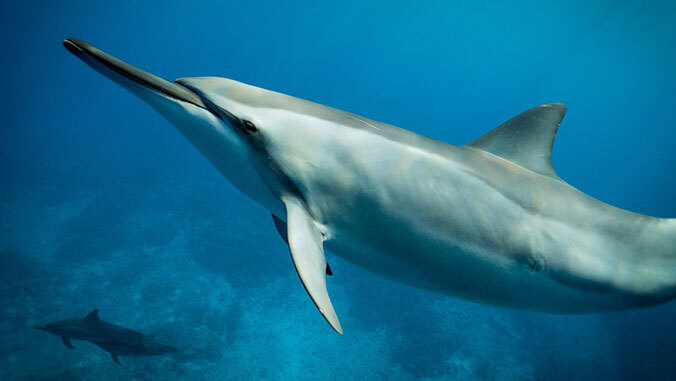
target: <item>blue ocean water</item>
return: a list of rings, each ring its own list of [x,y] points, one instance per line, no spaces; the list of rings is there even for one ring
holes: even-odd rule
[[[549,315],[474,304],[392,283],[328,254],[333,273],[328,286],[346,335],[337,336],[320,316],[299,282],[286,247],[274,229],[269,213],[233,188],[172,126],[142,102],[65,51],[60,41],[72,35],[168,80],[186,76],[222,76],[339,108],[454,144],[467,143],[520,112],[543,103],[563,102],[569,111],[556,137],[553,160],[558,175],[585,193],[618,207],[653,216],[676,217],[676,132],[673,115],[676,92],[676,3],[668,1],[361,2],[243,1],[162,1],[138,2],[3,2],[0,6],[3,81],[0,102],[0,338],[0,379],[68,380],[245,379],[673,379],[676,374],[676,302],[642,310],[588,315]],[[123,359],[120,367],[105,352],[87,342],[76,342],[70,351],[56,338],[31,327],[67,317],[82,316],[99,307],[102,319],[157,335],[157,340],[179,348],[177,355]]]

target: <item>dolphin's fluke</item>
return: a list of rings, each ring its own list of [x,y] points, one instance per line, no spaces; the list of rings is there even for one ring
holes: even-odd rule
[[[281,199],[285,203],[287,218],[287,237],[292,258],[299,276],[306,290],[319,310],[328,322],[339,334],[343,334],[340,323],[330,300],[327,289],[326,280],[327,264],[323,248],[323,238],[314,221],[300,200],[294,197],[285,196]]]

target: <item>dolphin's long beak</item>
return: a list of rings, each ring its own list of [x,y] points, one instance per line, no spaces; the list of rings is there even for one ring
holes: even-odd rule
[[[235,127],[240,123],[239,119],[229,112],[215,105],[205,97],[201,97],[201,91],[183,86],[180,81],[172,82],[165,80],[131,65],[81,40],[71,37],[63,41],[65,48],[97,71],[143,99],[147,100],[148,92],[157,93],[175,100],[186,102],[209,111],[228,124]]]
[[[34,329],[41,330],[48,330],[46,329],[48,328],[44,327],[35,326]]]
[[[142,70],[126,63],[83,41],[75,38],[69,38],[63,41],[64,47],[94,69],[134,93],[138,92],[138,86],[174,99],[192,104],[202,108],[207,108],[199,96],[181,85],[174,82],[170,82]]]
[[[277,215],[283,215],[283,206],[277,198],[270,190],[250,160],[247,149],[240,135],[243,121],[210,99],[215,95],[208,91],[204,91],[198,81],[192,84],[188,77],[174,82],[167,81],[124,62],[83,41],[73,38],[62,41],[65,48],[94,69],[118,84],[145,102],[171,123],[228,179],[241,191],[269,209],[275,211]]]

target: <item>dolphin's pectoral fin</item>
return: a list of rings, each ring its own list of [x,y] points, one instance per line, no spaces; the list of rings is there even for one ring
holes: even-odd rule
[[[118,355],[114,353],[111,353],[112,358],[115,363],[119,365],[121,365],[121,363],[120,363]]]
[[[326,282],[327,263],[323,249],[323,238],[312,217],[306,209],[301,200],[294,197],[283,197],[287,215],[287,237],[292,258],[299,276],[306,290],[319,310],[328,322],[339,334],[343,334],[341,326],[333,307],[328,294]]]
[[[64,344],[70,349],[74,349],[74,347],[71,342],[70,339],[64,336],[61,337]]]
[[[284,242],[288,244],[287,231],[288,230],[286,222],[283,221],[273,214],[271,214],[273,219],[274,224],[280,236],[284,241]],[[326,275],[328,275],[332,276],[333,274],[331,269],[328,263],[327,262],[326,269]]]
[[[566,112],[566,107],[558,103],[551,103],[530,109],[520,114],[472,142],[468,146],[489,152],[540,174],[558,178],[552,167],[552,148],[555,135]]]

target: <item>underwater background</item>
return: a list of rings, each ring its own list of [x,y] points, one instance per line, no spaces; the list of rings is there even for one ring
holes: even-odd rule
[[[221,76],[339,108],[454,144],[465,144],[530,107],[552,102],[566,103],[569,111],[557,135],[552,162],[560,177],[587,194],[618,207],[653,216],[676,217],[676,1],[423,1],[419,2],[163,1],[2,2],[0,8],[2,88],[0,101],[0,380],[313,379],[548,379],[673,379],[676,374],[676,301],[643,310],[587,315],[550,315],[478,305],[397,284],[361,270],[328,253],[334,276],[328,279],[331,297],[346,335],[338,336],[319,314],[300,283],[285,245],[278,235],[268,212],[237,191],[167,122],[144,103],[75,58],[60,44],[65,37],[78,37],[130,63],[168,80],[186,76]],[[99,347],[77,340],[69,351],[56,336],[33,330],[33,326],[70,317],[82,317],[97,307],[103,320],[157,335],[157,341],[179,348],[175,355],[123,359],[120,367]]]

